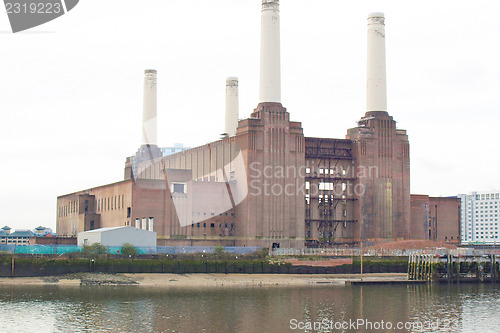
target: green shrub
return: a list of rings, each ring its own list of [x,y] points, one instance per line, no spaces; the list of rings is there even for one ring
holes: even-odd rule
[[[215,246],[213,252],[216,255],[220,255],[224,253],[225,251],[224,247],[222,246]]]
[[[138,254],[136,247],[129,243],[126,243],[122,245],[121,253],[124,255],[130,256],[134,256]]]
[[[89,256],[102,254],[106,254],[109,252],[108,251],[107,247],[99,243],[94,243],[90,245],[83,245],[82,251],[85,256]]]

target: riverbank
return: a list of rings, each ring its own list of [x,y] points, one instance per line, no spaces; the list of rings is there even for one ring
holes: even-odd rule
[[[332,275],[310,274],[209,274],[199,273],[195,274],[147,273],[125,273],[113,274],[91,273],[78,273],[59,276],[29,277],[0,278],[0,286],[47,285],[73,286],[88,285],[130,285],[146,287],[178,288],[223,287],[271,287],[325,285],[345,285],[346,281],[359,279],[360,274],[340,274]],[[370,281],[385,280],[406,280],[407,275],[403,273],[373,273],[363,275],[364,280]]]

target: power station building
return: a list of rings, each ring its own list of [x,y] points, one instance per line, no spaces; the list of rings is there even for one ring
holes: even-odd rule
[[[326,246],[334,244],[353,244],[361,241],[382,241],[413,238],[410,193],[410,153],[408,137],[405,130],[398,129],[394,120],[387,112],[385,54],[385,23],[383,13],[370,13],[368,19],[367,104],[365,113],[358,122],[358,127],[348,129],[344,139],[305,137],[301,122],[292,121],[293,115],[282,104],[281,97],[279,0],[263,0],[261,19],[260,87],[259,102],[249,118],[238,120],[238,79],[232,76],[226,80],[226,115],[225,136],[220,140],[165,156],[156,141],[156,114],[157,74],[155,70],[145,71],[142,144],[137,153],[126,160],[124,181],[57,197],[57,235],[76,235],[80,232],[104,227],[131,226],[157,232],[158,245],[200,245],[304,247],[306,243],[316,242]]]

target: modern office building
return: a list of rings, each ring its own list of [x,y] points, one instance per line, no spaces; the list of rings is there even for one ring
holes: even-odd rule
[[[484,191],[480,192],[472,192],[468,194],[463,194],[459,196],[461,199],[461,240],[462,244],[483,244],[494,245],[500,243],[499,234],[499,217],[500,191]]]

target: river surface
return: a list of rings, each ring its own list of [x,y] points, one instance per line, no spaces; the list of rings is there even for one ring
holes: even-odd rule
[[[479,285],[463,284],[459,285],[403,286],[351,286],[269,287],[190,289],[169,289],[139,286],[0,286],[0,332],[481,332],[500,332],[500,286],[487,284]]]

